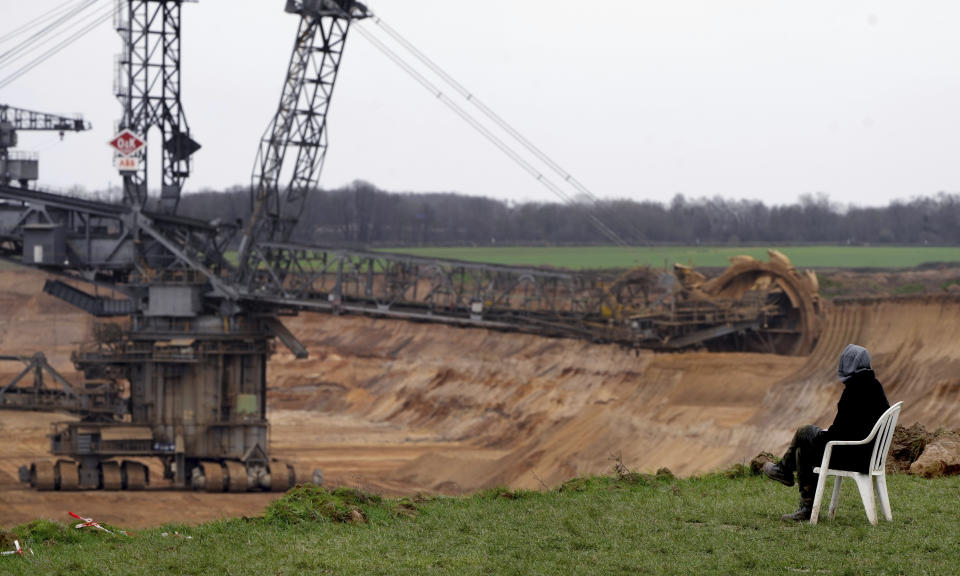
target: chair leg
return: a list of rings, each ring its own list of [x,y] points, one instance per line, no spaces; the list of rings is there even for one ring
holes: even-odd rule
[[[825,469],[818,474],[818,479],[810,520],[810,524],[817,524],[826,480],[827,476]]]
[[[875,497],[872,477],[868,474],[858,474],[853,478],[856,480],[858,487],[868,519],[872,525],[876,526],[878,523]]]
[[[889,501],[886,483],[885,474],[881,474],[873,477],[874,481],[875,489],[880,509],[887,521],[892,521],[892,513]]]
[[[829,510],[829,519],[833,520],[837,511],[839,498],[841,489],[842,476],[836,476],[835,479]]]

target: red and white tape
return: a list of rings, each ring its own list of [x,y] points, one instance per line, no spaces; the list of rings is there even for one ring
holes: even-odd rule
[[[6,551],[0,552],[0,555],[5,556],[12,555],[23,556],[24,552],[23,548],[20,545],[19,540],[14,541],[15,546],[15,550],[10,551]],[[34,554],[32,549],[28,549],[30,556]]]
[[[108,533],[113,534],[113,532],[105,528],[91,518],[87,518],[79,515],[72,512],[68,512],[69,515],[73,517],[82,521],[82,522],[74,526],[76,529],[89,528],[93,528],[101,530]]]
[[[68,512],[69,515],[82,521],[82,522],[75,525],[75,529],[90,528],[98,529],[113,535],[119,534],[127,536],[131,536],[128,532],[121,530],[114,532],[104,527],[99,523],[91,518],[81,516],[72,512]]]

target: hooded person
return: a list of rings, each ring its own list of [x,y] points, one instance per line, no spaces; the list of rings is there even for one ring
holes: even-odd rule
[[[837,414],[831,426],[825,430],[813,425],[808,425],[798,428],[780,463],[765,463],[761,471],[768,477],[789,486],[793,486],[795,473],[802,503],[797,511],[783,516],[785,520],[803,521],[810,518],[818,476],[812,469],[820,465],[827,442],[835,440],[862,440],[868,435],[879,418],[890,407],[883,388],[871,366],[871,357],[866,348],[850,343],[842,352],[838,365],[837,377],[845,385],[837,406]],[[867,472],[873,443],[861,446],[836,446],[831,454],[830,468],[859,472]]]

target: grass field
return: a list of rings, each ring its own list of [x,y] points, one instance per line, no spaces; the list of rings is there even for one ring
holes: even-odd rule
[[[467,247],[401,248],[384,250],[424,256],[523,266],[547,266],[575,269],[628,268],[639,266],[663,267],[678,263],[704,267],[727,267],[729,256],[748,254],[757,258],[766,259],[766,247],[719,247],[675,246],[653,247]],[[907,268],[933,262],[960,263],[960,247],[837,246],[772,246],[789,256],[797,267],[858,268]]]
[[[640,266],[669,267],[676,263],[702,267],[727,267],[730,257],[744,254],[766,260],[768,248],[776,249],[787,255],[796,266],[804,268],[909,268],[932,263],[960,263],[960,247],[849,246],[772,246],[768,247],[702,246],[617,247],[607,246],[574,246],[552,247],[499,246],[495,247],[454,247],[382,248],[378,251],[474,262],[522,266],[543,266],[572,269],[622,269]],[[229,261],[236,264],[237,252],[231,251],[225,255]],[[0,261],[0,270],[15,267]]]
[[[889,477],[894,522],[872,527],[867,521],[854,486],[845,483],[837,518],[815,525],[782,522],[779,516],[796,508],[796,490],[742,472],[681,480],[628,473],[617,477],[573,480],[557,490],[538,492],[489,491],[463,498],[382,499],[347,490],[333,493],[311,487],[300,487],[269,507],[263,518],[227,520],[197,527],[174,526],[145,531],[128,537],[79,530],[42,520],[1,535],[0,539],[25,538],[36,555],[0,558],[0,573],[23,575],[50,574],[234,574],[460,574],[957,574],[960,566],[960,516],[956,510],[960,477],[927,480],[906,476]],[[170,535],[175,530],[192,539]]]
[[[496,247],[451,247],[383,248],[379,251],[475,262],[522,266],[543,266],[573,269],[622,269],[640,266],[669,267],[676,263],[702,267],[727,267],[730,257],[743,254],[766,260],[768,247],[692,246],[629,247],[595,246],[533,247],[500,246]],[[960,247],[849,246],[770,246],[788,255],[795,265],[804,268],[909,268],[932,263],[949,263],[960,264]],[[17,265],[0,260],[0,270],[15,269]],[[236,252],[231,251],[226,254],[228,261],[236,264]]]

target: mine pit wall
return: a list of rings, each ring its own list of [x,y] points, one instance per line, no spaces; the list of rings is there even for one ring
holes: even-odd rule
[[[754,354],[715,354],[698,352],[678,354],[628,353],[619,348],[569,340],[369,319],[301,316],[290,326],[309,346],[312,359],[297,363],[284,354],[271,365],[271,402],[278,408],[294,407],[355,416],[421,433],[433,441],[446,444],[395,470],[404,483],[455,492],[503,483],[535,489],[542,482],[552,486],[572,476],[609,471],[612,456],[620,455],[628,466],[648,472],[664,466],[681,475],[705,472],[748,460],[762,450],[782,451],[796,427],[809,422],[829,426],[842,388],[835,376],[836,359],[847,342],[868,346],[891,401],[905,400],[901,423],[921,422],[927,427],[960,427],[960,299],[933,297],[840,303],[830,307],[825,333],[811,357],[793,358]]]

